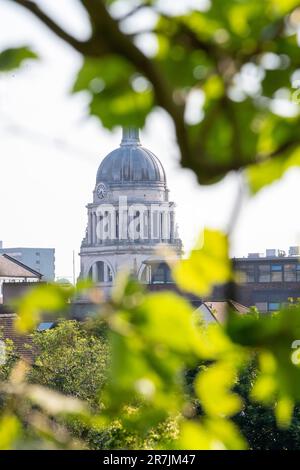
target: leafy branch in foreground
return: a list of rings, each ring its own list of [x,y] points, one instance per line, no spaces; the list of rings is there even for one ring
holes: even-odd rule
[[[250,392],[250,400],[274,408],[278,426],[284,428],[290,425],[294,404],[299,404],[300,398],[299,392],[300,368],[292,359],[291,343],[300,335],[299,305],[295,304],[270,317],[253,315],[230,315],[225,325],[205,325],[200,316],[186,300],[176,294],[168,292],[147,294],[137,282],[123,277],[118,280],[111,299],[99,306],[99,320],[108,324],[109,362],[104,386],[99,396],[93,396],[91,404],[95,408],[92,414],[78,401],[64,397],[39,385],[27,383],[23,371],[20,376],[14,370],[8,381],[0,384],[0,393],[6,397],[2,415],[3,420],[10,419],[12,429],[10,445],[4,438],[2,446],[17,447],[25,427],[46,440],[44,445],[73,446],[72,434],[83,436],[81,429],[105,443],[105,433],[109,433],[111,442],[119,442],[111,436],[122,433],[131,439],[119,441],[130,448],[130,441],[137,447],[144,446],[146,441],[152,448],[207,449],[244,449],[248,446],[235,423],[237,415],[243,410],[244,402],[237,388],[239,374],[255,359],[258,363],[258,372]],[[20,303],[18,326],[33,328],[32,318],[27,314],[39,305],[40,291],[38,286]],[[66,294],[61,286],[45,286],[49,293],[45,296],[41,307],[56,310],[58,300]],[[53,334],[53,339],[75,333],[71,324],[66,330],[61,326],[60,334],[46,333],[45,341],[41,335],[41,347]],[[197,369],[193,382],[193,394],[187,393],[185,377],[189,369]],[[149,439],[150,434],[172,422],[172,432],[160,435],[158,440]],[[201,257],[199,257],[195,278],[201,287]],[[100,330],[89,321],[85,327],[87,335]],[[75,394],[76,373],[73,381],[64,391]],[[212,245],[206,243],[203,253],[206,264]],[[42,366],[50,363],[46,356],[41,355],[36,364]],[[45,383],[51,384],[51,369],[43,369],[48,376]],[[88,336],[79,337],[78,347],[88,341]],[[89,360],[83,351],[78,350],[80,360]],[[31,404],[39,408],[37,421],[32,409]],[[75,413],[78,425],[72,423],[72,417]],[[70,365],[77,355],[74,350]],[[203,411],[199,417],[198,403]],[[194,263],[193,256],[187,263]],[[60,357],[63,346],[60,341]],[[65,358],[70,353],[66,349]]]
[[[299,68],[299,47],[297,41],[297,29],[299,25],[299,2],[295,0],[287,2],[275,0],[244,0],[214,0],[207,9],[190,9],[178,16],[161,8],[159,1],[140,0],[132,11],[127,0],[122,1],[123,6],[127,7],[128,13],[120,16],[113,0],[80,0],[90,22],[91,37],[83,41],[66,31],[32,0],[10,0],[10,2],[22,6],[37,18],[53,33],[81,54],[83,62],[73,88],[74,92],[86,92],[90,98],[89,113],[98,117],[109,130],[117,125],[133,125],[142,127],[149,113],[157,106],[165,110],[173,121],[180,150],[182,166],[193,169],[200,183],[212,183],[225,176],[228,172],[263,162],[267,165],[250,171],[248,183],[254,192],[276,179],[290,166],[298,165],[299,161],[292,156],[299,146],[299,108],[296,101],[292,102],[292,89],[295,73]],[[141,14],[147,15],[150,10],[155,16],[157,21],[146,30],[139,29],[137,20],[135,29],[128,30],[127,23]],[[156,50],[146,52],[140,43],[144,37],[154,39],[157,45]],[[291,117],[284,117],[278,100],[285,91],[284,107],[288,105],[293,108]]]

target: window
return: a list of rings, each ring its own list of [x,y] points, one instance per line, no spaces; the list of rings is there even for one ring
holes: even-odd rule
[[[153,266],[152,269],[152,283],[159,283],[161,284],[174,282],[172,281],[170,269],[168,265],[164,263],[162,263],[157,266]]]
[[[100,282],[104,282],[104,262],[100,261],[96,263],[97,269],[97,281]]]
[[[294,282],[297,280],[296,277],[296,264],[286,264],[284,267],[284,280],[287,282]]]
[[[242,265],[237,266],[236,276],[237,280],[237,282],[242,283],[248,283],[255,282],[255,266],[253,265],[242,264]]]
[[[40,332],[51,329],[55,326],[55,323],[53,322],[44,322],[40,323],[37,327],[37,331]]]
[[[247,281],[247,274],[245,270],[243,270],[239,269],[236,273],[236,279],[238,283],[246,283]]]
[[[102,261],[98,261],[91,267],[89,273],[89,277],[95,282],[103,283],[104,282],[111,282],[113,281],[113,277],[112,272],[110,268],[106,263]],[[93,276],[93,272],[94,270],[94,274]]]
[[[165,269],[164,265],[159,265],[158,267],[153,269],[152,282],[155,283],[165,283]]]
[[[246,276],[246,282],[251,283],[251,282],[255,282],[255,266],[253,265],[249,265],[248,267],[247,265]]]
[[[278,311],[280,309],[281,305],[279,302],[269,302],[268,305],[268,311],[274,312],[272,311]]]
[[[300,264],[297,264],[296,267],[296,273],[297,281],[300,281]]]
[[[282,282],[283,278],[283,266],[279,264],[272,264],[271,267],[271,281],[274,282]]]
[[[268,306],[267,302],[257,302],[255,305],[259,312],[266,312],[268,310]]]
[[[113,277],[112,272],[109,266],[107,266],[107,270],[108,270],[107,274],[108,278],[108,282],[112,282],[113,281]]]
[[[271,278],[270,265],[266,264],[262,264],[264,265],[259,265],[259,282],[270,282]]]

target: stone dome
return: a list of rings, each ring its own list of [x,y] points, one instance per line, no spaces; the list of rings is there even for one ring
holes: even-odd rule
[[[166,185],[166,177],[164,169],[159,159],[150,151],[141,146],[138,129],[130,128],[124,128],[122,141],[119,148],[108,154],[101,163],[98,169],[96,183],[103,182],[109,184],[123,184],[160,185]]]

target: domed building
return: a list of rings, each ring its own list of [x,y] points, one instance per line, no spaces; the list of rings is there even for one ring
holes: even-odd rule
[[[100,164],[97,174],[95,187],[93,193],[93,202],[87,205],[88,215],[88,222],[85,237],[82,242],[80,253],[81,261],[81,278],[91,277],[94,282],[108,290],[112,285],[119,270],[126,269],[143,282],[170,282],[170,273],[160,258],[158,247],[168,247],[173,257],[181,257],[182,243],[178,236],[175,218],[175,204],[169,201],[169,193],[164,169],[159,159],[150,151],[144,148],[140,143],[138,130],[133,128],[124,128],[120,147],[108,154]]]

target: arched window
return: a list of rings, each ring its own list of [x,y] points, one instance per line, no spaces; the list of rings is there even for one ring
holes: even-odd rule
[[[148,283],[148,271],[149,267],[147,266],[145,266],[142,271],[141,275],[140,276],[140,281],[143,283]]]
[[[161,263],[157,265],[153,265],[152,268],[151,283],[155,284],[159,284],[172,283],[173,281],[171,275],[171,271],[169,266],[165,263]]]
[[[90,268],[89,273],[89,277],[95,282],[103,283],[107,282],[111,282],[113,281],[113,277],[112,272],[108,264],[102,261],[98,261]]]

